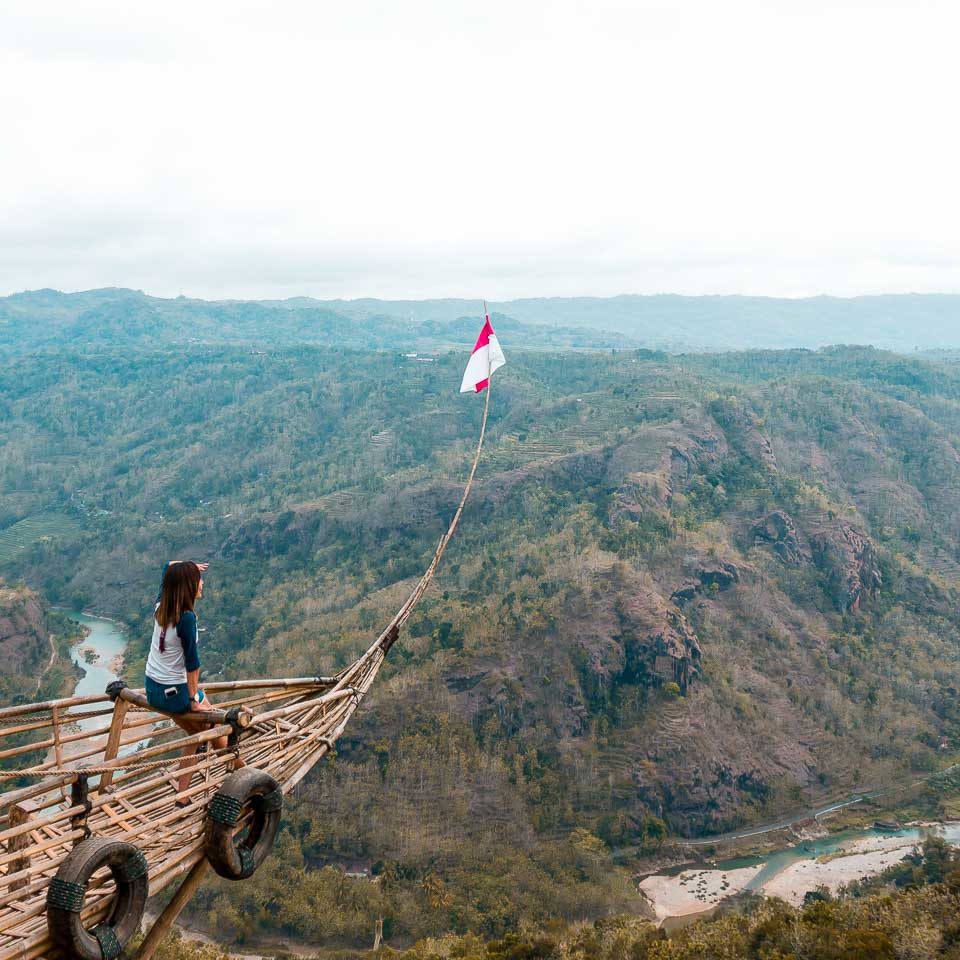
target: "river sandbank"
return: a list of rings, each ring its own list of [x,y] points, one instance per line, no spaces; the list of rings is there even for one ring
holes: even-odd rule
[[[789,865],[763,884],[761,892],[767,896],[780,898],[795,906],[802,904],[806,893],[819,887],[825,887],[835,894],[844,885],[873,876],[898,863],[916,847],[918,842],[916,838],[892,835],[888,837],[868,837],[846,843],[836,854],[811,860],[801,860]]]
[[[960,822],[910,824],[900,832],[889,834],[870,829],[852,837],[848,831],[828,838],[813,839],[767,854],[752,863],[733,860],[705,869],[691,868],[677,875],[660,874],[645,877],[638,890],[649,902],[662,926],[668,920],[712,913],[725,899],[745,890],[765,896],[780,898],[794,905],[801,905],[807,892],[823,886],[835,893],[846,884],[874,876],[899,862],[921,843],[927,834],[944,837],[949,843],[960,844]]]
[[[743,891],[763,867],[758,865],[729,870],[692,869],[673,876],[657,875],[646,877],[639,883],[639,890],[649,901],[659,922],[669,918],[702,913],[716,906],[724,899]]]

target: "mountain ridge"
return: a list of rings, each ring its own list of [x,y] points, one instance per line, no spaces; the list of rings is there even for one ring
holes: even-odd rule
[[[641,346],[675,352],[761,348],[817,348],[838,343],[862,344],[900,351],[960,349],[960,294],[872,294],[847,298],[827,296],[793,299],[739,295],[689,296],[670,294],[535,298],[487,302],[490,311],[519,325],[523,334],[533,335],[537,346],[550,347],[549,332],[558,328],[592,348]],[[320,316],[376,325],[365,329],[374,335],[379,328],[410,334],[426,323],[445,324],[481,317],[480,301],[458,298],[416,300],[291,298],[205,300],[191,297],[161,298],[125,288],[102,288],[67,294],[48,289],[17,293],[0,299],[0,320],[77,318],[83,313],[122,303],[148,310],[169,321],[213,313],[226,325],[224,336],[251,334],[244,324],[250,311],[261,310],[261,339],[275,325],[285,339],[307,341],[318,336],[309,319]]]

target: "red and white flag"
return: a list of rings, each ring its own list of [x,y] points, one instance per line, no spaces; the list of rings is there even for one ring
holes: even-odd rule
[[[505,364],[505,357],[491,325],[488,313],[483,328],[477,340],[463,377],[460,392],[480,392],[489,385],[489,377],[496,370]]]

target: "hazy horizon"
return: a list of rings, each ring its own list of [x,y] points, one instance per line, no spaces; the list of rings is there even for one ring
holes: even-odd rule
[[[489,305],[526,301],[555,300],[610,300],[634,298],[648,299],[661,298],[708,299],[713,298],[785,301],[835,300],[846,301],[893,297],[955,297],[960,299],[960,291],[936,290],[908,290],[892,292],[874,291],[844,295],[827,293],[787,295],[707,292],[690,294],[674,290],[647,292],[625,291],[601,295],[584,293],[558,294],[535,293],[516,297],[494,298],[457,293],[437,297],[408,295],[384,296],[361,293],[349,296],[316,296],[311,294],[294,292],[282,297],[264,296],[260,297],[232,295],[228,292],[216,297],[183,292],[176,294],[166,294],[120,284],[66,289],[50,286],[31,287],[0,292],[0,299],[40,293],[48,291],[69,296],[110,290],[129,291],[151,298],[165,300],[182,299],[212,302],[279,302],[306,299],[324,303],[354,303],[367,300],[397,303],[411,302],[458,301],[475,302],[480,309],[484,301]]]

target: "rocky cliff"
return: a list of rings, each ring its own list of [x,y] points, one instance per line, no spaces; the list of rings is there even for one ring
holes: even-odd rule
[[[31,589],[0,586],[0,680],[6,698],[36,690],[36,679],[50,658],[51,650],[45,612],[40,597]]]

